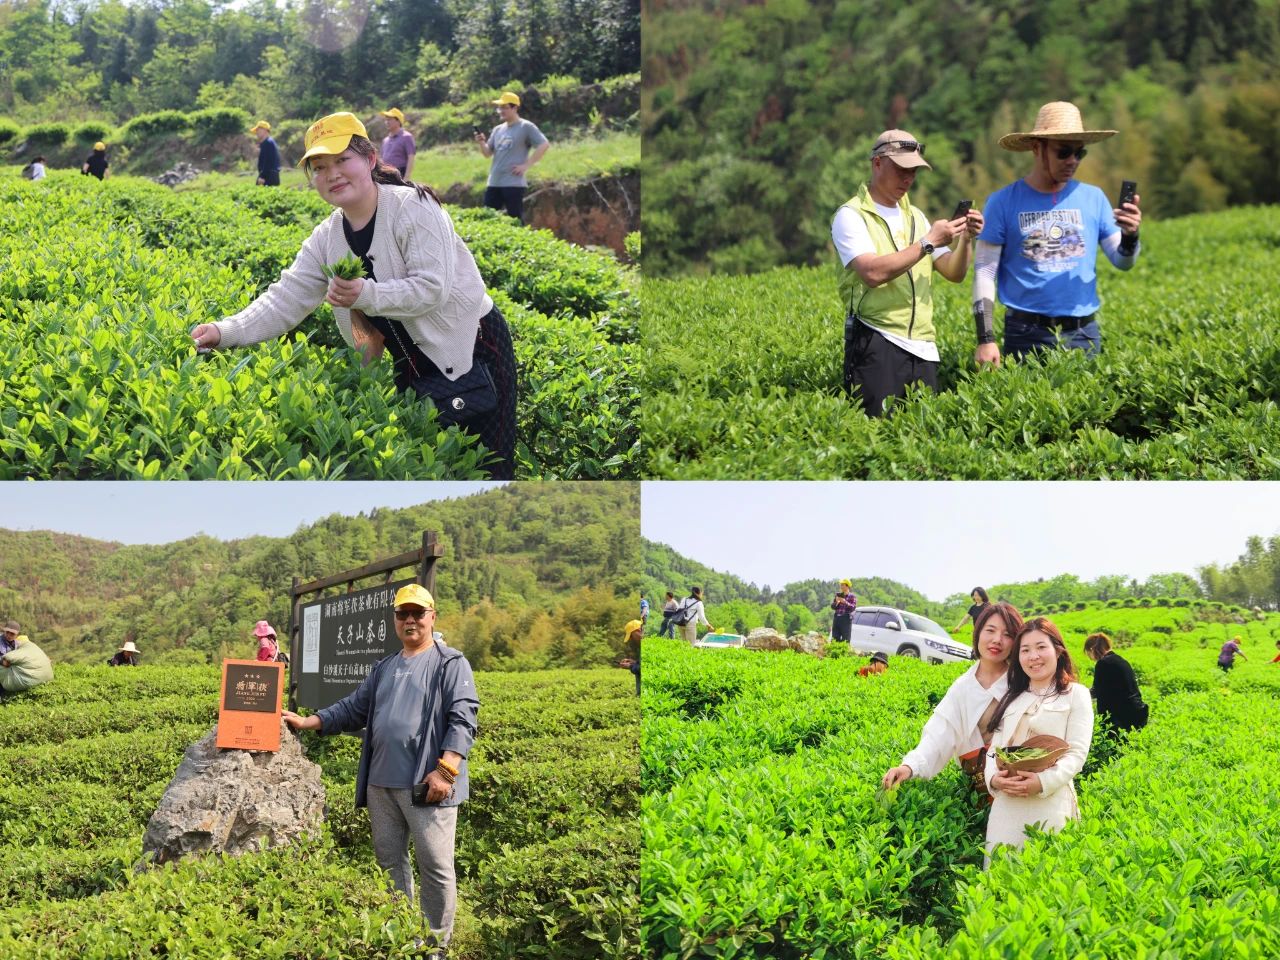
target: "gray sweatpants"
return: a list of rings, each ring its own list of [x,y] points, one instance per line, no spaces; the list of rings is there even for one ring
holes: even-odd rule
[[[412,899],[414,890],[413,874],[409,859],[408,842],[412,837],[420,882],[419,900],[421,912],[442,946],[447,946],[451,937],[456,911],[456,882],[454,862],[454,847],[458,806],[413,806],[411,788],[395,789],[369,785],[368,790],[368,807],[374,851],[378,864],[389,874],[393,887]]]

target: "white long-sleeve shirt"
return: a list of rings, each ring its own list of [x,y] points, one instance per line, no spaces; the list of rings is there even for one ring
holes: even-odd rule
[[[987,688],[982,687],[976,676],[980,664],[976,663],[954,681],[924,726],[919,744],[902,759],[902,763],[911,768],[913,778],[930,779],[942,770],[948,761],[983,746],[983,739],[978,729],[979,720],[993,701],[1003,697],[1007,689],[1007,678],[1003,675]]]

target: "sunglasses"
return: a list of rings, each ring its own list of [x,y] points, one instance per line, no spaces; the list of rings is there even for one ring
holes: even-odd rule
[[[431,611],[425,609],[417,611],[405,610],[395,610],[394,614],[397,620],[407,620],[411,619],[418,620],[425,618],[426,614]]]
[[[882,142],[876,146],[874,156],[887,156],[886,149],[890,147],[895,147],[899,148],[901,152],[911,153],[916,152],[923,158],[925,154],[925,143],[908,140],[891,140]]]
[[[1067,146],[1057,148],[1056,152],[1056,157],[1060,160],[1065,160],[1073,155],[1078,160],[1082,160],[1087,154],[1087,150],[1084,146],[1077,148],[1072,148]]]

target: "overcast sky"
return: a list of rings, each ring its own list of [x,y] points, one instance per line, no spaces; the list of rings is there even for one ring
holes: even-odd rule
[[[1183,572],[1195,577],[1198,566],[1233,562],[1243,551],[1248,535],[1280,535],[1280,483],[1108,482],[1053,483],[869,482],[646,482],[642,488],[642,535],[707,566],[774,589],[808,578],[884,577],[904,583],[935,601],[980,586],[1073,573],[1087,580],[1103,574],[1121,574],[1142,579],[1154,573]]]
[[[15,530],[51,530],[129,544],[161,544],[203,533],[228,541],[253,535],[286,536],[307,524],[334,513],[352,516],[376,507],[405,507],[441,499],[463,496],[502,485],[487,481],[465,482],[288,482],[159,482],[69,482],[0,483],[0,527]]]

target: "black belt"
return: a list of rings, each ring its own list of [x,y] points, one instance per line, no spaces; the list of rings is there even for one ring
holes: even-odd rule
[[[1068,330],[1074,330],[1082,328],[1094,320],[1096,313],[1081,317],[1066,316],[1060,317],[1050,316],[1023,311],[1015,308],[1006,308],[1006,319],[1014,319],[1046,327],[1053,327]]]

